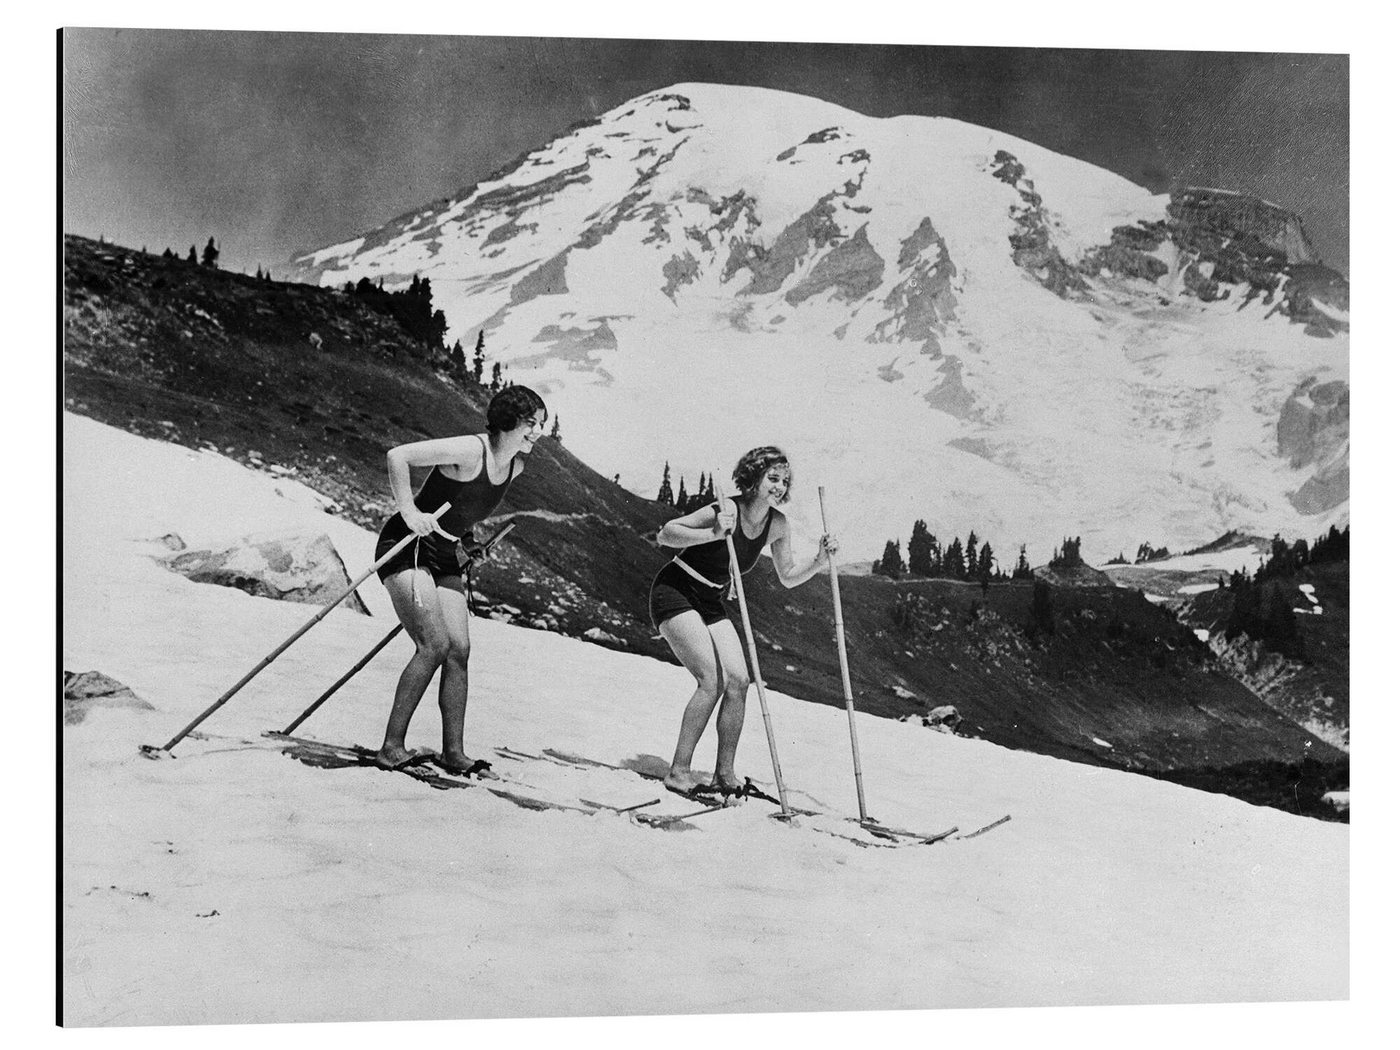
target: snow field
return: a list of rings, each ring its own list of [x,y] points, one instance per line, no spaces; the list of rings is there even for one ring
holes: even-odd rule
[[[312,770],[268,748],[259,733],[285,724],[385,633],[392,620],[334,611],[163,762],[139,757],[138,744],[163,742],[315,612],[185,580],[152,563],[151,535],[236,536],[248,526],[325,528],[354,572],[372,545],[370,533],[337,524],[286,482],[67,416],[64,442],[83,508],[65,522],[65,591],[64,667],[99,670],[130,685],[156,712],[99,710],[64,733],[63,942],[67,1021],[84,1025],[890,1009],[960,1006],[1322,1000],[1347,996],[1348,830],[1123,773],[1105,772],[858,714],[869,812],[896,827],[973,829],[1011,812],[1011,822],[975,840],[896,850],[862,849],[809,827],[784,827],[761,802],[694,819],[695,830],[663,833],[618,816],[526,811],[481,789],[438,792],[408,778],[366,770]],[[691,682],[681,668],[541,632],[475,620],[468,747],[557,748],[607,762],[669,754]],[[795,806],[813,801],[855,815],[846,712],[769,693],[783,771]],[[407,645],[400,638],[300,730],[329,741],[376,744]],[[625,806],[663,793],[635,776],[496,759],[496,769],[566,803],[584,797]],[[738,768],[772,787],[757,698],[751,694]],[[437,720],[431,693],[416,716],[410,744],[436,747]],[[713,735],[702,742],[697,765],[712,761]]]

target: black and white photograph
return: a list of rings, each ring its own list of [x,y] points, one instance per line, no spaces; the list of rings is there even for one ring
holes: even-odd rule
[[[1344,1004],[1352,999],[1350,363],[1352,55],[1326,34],[1285,47],[1124,33],[1121,44],[1024,35],[772,26],[746,41],[742,19],[571,31],[516,16],[512,31],[472,31],[469,18],[366,30],[350,21],[124,25],[58,27],[58,378],[57,1025],[67,1029],[615,1018],[730,1019],[722,1038],[749,1045],[780,1015],[854,1016],[920,1011],[917,1039],[1009,1009]],[[460,1023],[426,1038],[486,1039]]]

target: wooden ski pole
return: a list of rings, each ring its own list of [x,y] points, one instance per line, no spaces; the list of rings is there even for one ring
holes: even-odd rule
[[[394,626],[371,650],[324,692],[290,724],[276,735],[289,735],[324,703],[361,670],[404,629],[401,623]]]
[[[404,629],[401,623],[396,626],[362,658],[314,701],[306,710],[284,729],[271,735],[289,735],[325,702],[361,670]],[[483,545],[483,550],[489,552],[497,542],[515,527],[514,522],[507,522],[490,537]]]
[[[777,752],[775,737],[758,659],[758,652],[747,606],[744,588],[733,541],[732,534],[726,533],[726,542],[729,557],[731,576],[734,583],[753,673],[753,681],[756,688],[769,748],[779,799],[782,816],[786,817],[791,815]],[[722,503],[725,497],[721,487],[717,487],[716,491]],[[712,472],[712,478],[719,476]],[[740,524],[736,518],[736,528]]]
[[[862,824],[868,821],[863,785],[863,777],[858,742],[852,689],[849,670],[837,568],[834,562],[828,557],[834,613],[836,640],[843,691],[848,717],[859,812]],[[824,500],[824,487],[818,486],[819,503],[824,534],[829,533]]]
[[[165,744],[159,747],[152,745],[141,745],[141,753],[152,758],[169,756],[173,747],[231,698],[259,673],[332,610],[357,590],[358,586],[417,538],[413,533],[402,539],[351,583],[349,587],[332,602],[322,608],[305,624],[267,656]],[[434,522],[451,508],[451,503],[444,503],[432,516]]]

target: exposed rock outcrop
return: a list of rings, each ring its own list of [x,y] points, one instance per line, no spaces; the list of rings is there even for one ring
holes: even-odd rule
[[[1078,270],[1092,277],[1105,273],[1161,283],[1179,274],[1181,291],[1207,302],[1230,297],[1232,288],[1243,287],[1242,302],[1258,299],[1284,313],[1292,321],[1305,324],[1309,334],[1326,337],[1349,328],[1349,284],[1341,274],[1323,264],[1309,240],[1299,217],[1286,209],[1250,195],[1227,190],[1193,187],[1174,192],[1167,207],[1168,219],[1114,228],[1109,244],[1088,251],[1078,263]]]
[[[1010,236],[1013,261],[1047,289],[1063,299],[1072,293],[1085,290],[1087,286],[1082,274],[1067,261],[1053,242],[1050,219],[1043,209],[1041,197],[1035,190],[1033,181],[1026,176],[1025,169],[1015,156],[1004,150],[998,150],[994,157],[993,176],[1015,188],[1024,204],[1013,208],[1011,212],[1018,230]]]
[[[80,724],[91,711],[98,708],[109,709],[156,710],[153,706],[140,698],[125,685],[97,671],[75,672],[64,670],[63,713],[65,726]]]
[[[1320,739],[1343,751],[1349,751],[1349,715],[1316,685],[1299,686],[1303,665],[1269,650],[1260,642],[1243,635],[1228,642],[1222,634],[1211,635],[1209,644],[1224,668],[1270,706]]]
[[[848,301],[857,300],[878,288],[883,278],[885,261],[870,245],[864,224],[849,238],[838,244],[815,264],[808,276],[787,293],[784,298],[792,306],[829,289],[839,298]]]
[[[835,208],[832,202],[833,195],[826,195],[810,209],[781,231],[771,246],[766,248],[759,243],[736,239],[732,244],[731,255],[726,265],[723,279],[727,280],[738,269],[747,268],[753,277],[739,294],[762,295],[777,291],[796,268],[797,261],[812,250],[819,250],[837,242],[843,235],[835,219]]]
[[[958,272],[943,240],[926,215],[919,226],[903,241],[897,265],[900,273],[907,274],[887,295],[882,304],[891,314],[879,323],[869,338],[876,342],[912,340],[922,341],[924,353],[937,357],[942,355],[938,337],[946,331],[946,322],[956,318],[956,300],[951,286]]]
[[[1311,465],[1317,469],[1288,499],[1303,514],[1316,514],[1330,510],[1349,499],[1349,385],[1340,379],[1317,385],[1310,379],[1299,386],[1282,407],[1277,427],[1278,452],[1296,469]]]
[[[252,595],[315,605],[327,605],[348,588],[350,582],[343,561],[327,535],[249,536],[224,549],[187,551],[164,560],[165,566],[195,582],[233,587]],[[368,610],[357,594],[352,594],[341,604],[368,616]]]
[[[1312,379],[1300,384],[1282,407],[1277,429],[1278,452],[1295,468],[1330,458],[1347,441],[1349,428],[1349,385],[1341,379],[1317,385]]]

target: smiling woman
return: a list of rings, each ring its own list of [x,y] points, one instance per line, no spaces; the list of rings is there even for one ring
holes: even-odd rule
[[[732,584],[732,569],[744,574],[756,564],[763,548],[770,545],[775,572],[785,588],[799,586],[828,564],[838,548],[834,538],[824,535],[811,562],[799,569],[792,559],[787,519],[779,509],[791,496],[792,470],[781,448],[764,446],[745,453],[731,474],[741,493],[737,498],[727,498],[665,523],[658,536],[659,544],[680,550],[654,577],[649,598],[652,621],[682,664],[696,678],[696,688],[686,706],[673,761],[664,782],[667,789],[686,795],[715,790],[728,796],[742,789],[734,765],[751,680],[740,640],[721,597]],[[717,703],[718,747],[713,781],[707,784],[690,769],[694,751]]]
[[[389,593],[397,616],[415,644],[415,652],[400,677],[377,763],[385,768],[399,768],[415,759],[404,743],[410,720],[432,677],[441,668],[439,691],[443,745],[437,763],[452,772],[470,771],[474,761],[464,751],[464,726],[468,689],[467,664],[470,651],[469,608],[457,552],[459,543],[500,504],[512,480],[524,470],[522,457],[530,453],[543,432],[549,414],[540,396],[525,386],[509,386],[495,395],[487,407],[487,433],[422,441],[397,446],[387,453],[390,486],[399,509],[383,526],[376,549],[376,561],[407,536],[417,537],[402,552],[379,568],[379,575]],[[411,467],[432,469],[416,495],[411,489]],[[471,540],[465,550],[469,563],[486,556],[485,547]]]

